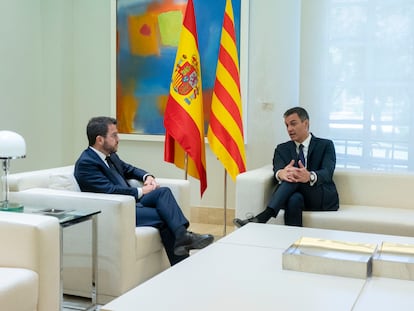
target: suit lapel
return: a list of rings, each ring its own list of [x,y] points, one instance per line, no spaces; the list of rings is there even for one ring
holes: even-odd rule
[[[297,157],[298,157],[296,149],[296,145],[294,141],[291,141],[291,144],[289,146],[290,153],[291,155],[291,159],[295,160],[295,162],[297,161]]]
[[[311,133],[311,139],[309,145],[307,157],[307,160],[311,158],[310,157],[317,144],[317,139],[315,139],[315,138]]]

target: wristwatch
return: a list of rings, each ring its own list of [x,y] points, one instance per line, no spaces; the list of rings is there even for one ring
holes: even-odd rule
[[[316,180],[316,173],[312,171],[310,173],[310,184],[313,185]]]

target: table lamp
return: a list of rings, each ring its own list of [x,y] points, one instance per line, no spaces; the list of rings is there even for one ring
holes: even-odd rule
[[[0,159],[2,162],[4,172],[3,185],[4,185],[3,190],[5,200],[0,202],[0,210],[4,211],[8,210],[13,211],[24,209],[22,204],[14,203],[9,202],[9,190],[8,177],[11,159],[24,158],[26,155],[26,144],[24,138],[20,135],[12,131],[2,130],[0,133]]]

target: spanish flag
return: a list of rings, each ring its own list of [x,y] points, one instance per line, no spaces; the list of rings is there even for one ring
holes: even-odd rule
[[[200,180],[200,192],[202,197],[207,185],[205,153],[202,87],[199,51],[195,18],[193,0],[188,0],[174,66],[170,88],[170,93],[167,101],[164,119],[164,125],[166,130],[165,139],[164,160],[174,164],[180,168],[185,169],[185,154],[187,154],[187,170],[188,174]]]
[[[233,10],[231,0],[226,0],[225,11],[222,30],[213,96],[212,101],[209,127],[207,136],[212,151],[222,163],[229,175],[235,180],[237,175],[246,170],[246,163],[244,146],[241,97],[240,86],[238,54],[236,41]]]

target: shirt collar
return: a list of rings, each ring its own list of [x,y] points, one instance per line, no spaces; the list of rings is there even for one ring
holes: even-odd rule
[[[307,150],[309,146],[312,135],[310,133],[307,138],[301,143],[304,147]],[[295,141],[296,147],[299,148],[300,143],[299,143]]]

